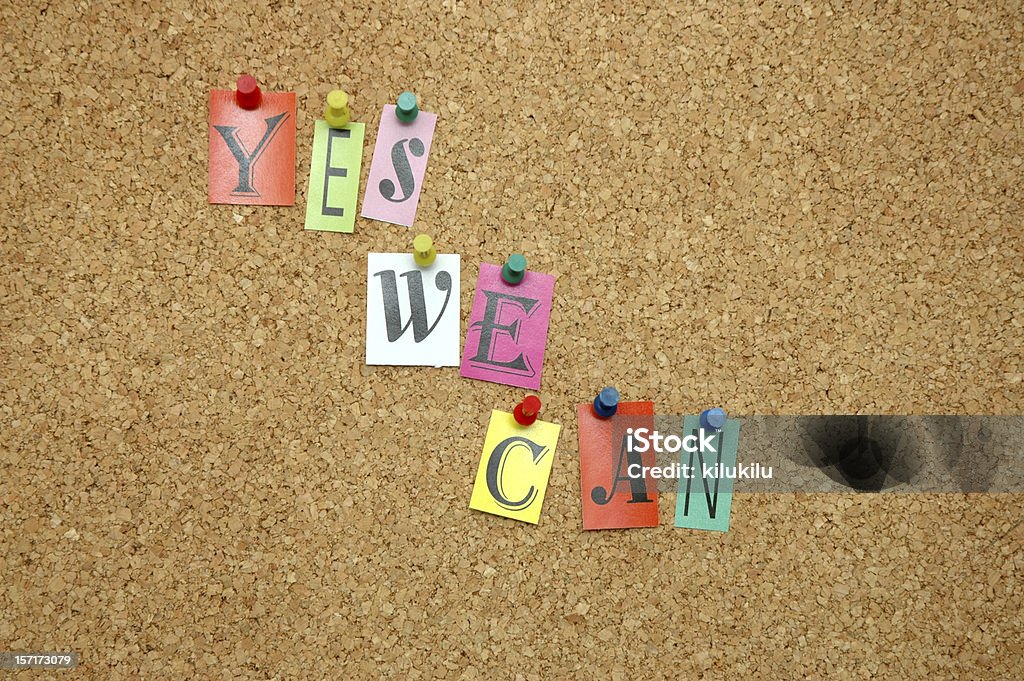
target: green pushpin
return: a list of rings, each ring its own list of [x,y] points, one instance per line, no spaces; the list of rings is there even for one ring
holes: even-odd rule
[[[527,265],[525,256],[518,254],[513,254],[508,259],[501,272],[501,277],[507,284],[514,285],[518,284],[523,280],[526,270]]]
[[[398,97],[396,109],[396,115],[401,122],[411,122],[418,116],[418,108],[415,94],[406,90]]]

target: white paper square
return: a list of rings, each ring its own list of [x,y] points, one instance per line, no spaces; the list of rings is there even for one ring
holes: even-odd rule
[[[456,254],[439,254],[428,268],[416,264],[412,253],[368,253],[367,275],[366,365],[458,366],[460,346],[460,256]],[[422,308],[412,291],[422,289]],[[392,303],[390,329],[385,299]],[[413,304],[414,300],[418,318],[413,320]],[[397,299],[397,316],[393,306]]]

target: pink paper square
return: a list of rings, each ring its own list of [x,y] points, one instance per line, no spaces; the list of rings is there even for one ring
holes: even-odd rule
[[[535,390],[539,389],[554,288],[554,276],[528,270],[519,285],[508,285],[501,277],[501,267],[493,264],[483,263],[480,268],[476,291],[467,330],[460,371],[461,376]]]
[[[362,206],[362,216],[369,218],[406,226],[413,225],[428,160],[437,117],[435,113],[421,111],[413,121],[406,123],[399,120],[395,113],[395,105],[386,105],[383,109]]]

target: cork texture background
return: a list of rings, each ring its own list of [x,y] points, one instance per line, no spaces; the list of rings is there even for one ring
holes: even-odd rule
[[[0,7],[0,216],[0,650],[76,650],[82,662],[76,673],[23,672],[18,678],[403,679],[1011,679],[1022,669],[1021,495],[738,495],[728,535],[672,529],[672,497],[662,497],[660,528],[582,533],[575,407],[608,383],[670,415],[721,405],[733,413],[1009,414],[1022,412],[1024,13],[1019,2],[648,3],[596,2],[170,2],[26,2]],[[542,515],[536,528],[467,509],[489,411],[514,407],[522,390],[459,378],[458,370],[363,366],[366,252],[407,250],[419,230],[432,234],[441,252],[461,253],[463,332],[479,265],[524,251],[532,268],[558,278],[542,387],[543,419],[564,425]],[[349,91],[354,120],[367,122],[364,184],[381,107],[409,88],[440,118],[414,229],[358,219],[353,236],[302,231],[313,126],[330,88]],[[296,206],[280,209],[206,204],[208,92],[232,86],[240,72],[253,72],[265,91],[292,90],[298,94]]]

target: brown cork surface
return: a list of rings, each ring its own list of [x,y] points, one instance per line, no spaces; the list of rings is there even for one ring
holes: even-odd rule
[[[657,529],[582,533],[575,407],[607,383],[672,415],[721,404],[734,413],[1018,413],[1022,411],[1024,15],[1018,2],[789,3],[474,2],[194,3],[8,2],[0,10],[0,216],[0,499],[0,650],[76,650],[82,661],[77,673],[24,672],[17,678],[410,679],[1006,679],[1018,677],[1022,662],[1022,496],[737,496],[728,535],[673,529],[668,495]],[[515,405],[518,389],[462,379],[454,369],[370,368],[363,365],[366,252],[407,250],[416,230],[431,233],[441,251],[462,254],[463,324],[479,264],[522,250],[533,268],[557,276],[541,417],[564,425],[544,508],[537,528],[469,511],[468,502],[489,411]],[[354,236],[302,231],[312,132],[330,88],[349,91],[354,119],[367,122],[364,182],[381,107],[408,87],[439,120],[415,230],[358,219]],[[297,205],[281,209],[206,205],[207,95],[247,70],[268,90],[294,90],[298,94]]]

